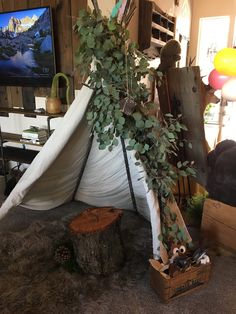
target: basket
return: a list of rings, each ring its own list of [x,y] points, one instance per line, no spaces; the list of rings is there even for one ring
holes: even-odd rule
[[[210,263],[205,265],[196,266],[192,266],[189,270],[179,274],[175,277],[172,278],[164,273],[157,270],[151,263],[150,268],[150,282],[151,286],[156,292],[159,296],[163,302],[169,302],[174,299],[193,292],[205,286],[209,280],[210,277],[211,265]]]

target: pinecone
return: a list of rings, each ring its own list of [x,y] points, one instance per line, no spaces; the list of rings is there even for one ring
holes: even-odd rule
[[[57,263],[62,265],[66,263],[71,260],[72,256],[71,250],[67,247],[63,245],[59,246],[55,251],[54,258]]]

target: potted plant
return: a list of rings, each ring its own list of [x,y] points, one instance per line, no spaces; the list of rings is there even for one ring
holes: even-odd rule
[[[58,82],[61,77],[65,79],[66,83],[66,96],[67,106],[71,105],[70,104],[69,98],[70,88],[70,83],[68,78],[65,74],[60,72],[60,73],[55,74],[55,75],[53,78],[51,89],[50,97],[47,97],[46,100],[46,111],[49,113],[53,114],[60,113],[61,111],[61,100],[59,97]]]

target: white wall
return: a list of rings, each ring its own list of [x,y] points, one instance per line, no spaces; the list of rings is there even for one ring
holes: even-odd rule
[[[192,57],[196,56],[197,52],[198,37],[199,29],[199,22],[200,18],[207,17],[226,16],[230,16],[230,28],[228,40],[228,47],[231,47],[233,43],[234,25],[236,13],[236,0],[226,0],[222,1],[208,0],[192,0],[192,13],[193,11],[192,19],[192,23],[191,32],[190,39],[191,37],[189,55]]]
[[[11,113],[10,112],[9,117],[4,117],[0,116],[0,120],[1,130],[4,132],[14,133],[21,134],[23,130],[29,128],[29,126],[37,126],[43,128],[47,128],[47,117],[41,116],[37,116],[36,118],[26,117],[21,114],[17,114]],[[36,108],[45,108],[45,102],[46,98],[44,97],[36,97]],[[55,119],[51,119],[51,129],[55,128],[56,126],[59,122],[61,118],[57,118]]]

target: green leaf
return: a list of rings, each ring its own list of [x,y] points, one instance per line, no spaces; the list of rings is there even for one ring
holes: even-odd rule
[[[175,139],[175,135],[173,133],[169,132],[168,131],[168,135],[169,139]]]
[[[116,110],[114,114],[115,115],[115,119],[116,117],[119,121],[120,117],[122,117],[122,112],[120,110]]]
[[[87,114],[87,118],[88,120],[92,120],[93,118],[93,112],[88,112]]]
[[[114,146],[118,146],[119,142],[120,141],[116,138],[114,138],[112,143]]]
[[[158,235],[158,239],[161,243],[163,240],[163,235],[161,234]]]
[[[125,118],[124,117],[120,117],[119,120],[119,124],[124,125],[125,123]]]
[[[165,215],[171,214],[170,213],[170,209],[167,205],[166,207],[165,205],[164,210]]]
[[[153,125],[152,121],[150,120],[146,120],[145,123],[145,128],[151,128]]]
[[[145,124],[143,120],[137,120],[135,124],[138,129],[143,129],[145,126]]]
[[[137,121],[141,120],[142,118],[142,116],[140,112],[136,112],[132,114],[133,118]]]
[[[89,34],[87,38],[87,43],[88,47],[92,49],[93,48],[95,47],[95,40],[92,34]]]
[[[129,145],[133,147],[134,147],[135,143],[136,145],[136,140],[134,139],[130,139],[129,141]]]
[[[192,168],[189,167],[185,170],[187,171],[189,175],[196,176],[196,170]]]
[[[186,171],[182,170],[179,171],[180,176],[187,177],[188,175]]]
[[[111,50],[109,49],[113,48],[113,42],[109,39],[105,40],[105,41],[103,45],[103,49],[106,51]]]
[[[121,131],[123,129],[123,125],[119,124],[116,125],[117,130]]]
[[[130,145],[126,146],[126,150],[128,151],[132,151],[133,150],[133,146],[128,146]]]
[[[114,22],[113,21],[109,21],[108,24],[108,28],[110,31],[114,31],[116,28],[116,26]]]
[[[95,36],[96,35],[100,35],[103,31],[104,28],[103,27],[102,23],[99,23],[96,27],[94,31]]]
[[[188,130],[186,126],[183,124],[181,124],[181,128],[186,131]]]
[[[99,147],[100,150],[102,150],[106,149],[106,145],[104,144],[100,144]]]
[[[177,168],[181,168],[182,166],[182,162],[180,160],[177,164]]]
[[[179,228],[178,224],[174,223],[171,227],[172,230],[175,234],[177,232]]]
[[[136,143],[134,146],[134,150],[139,151],[137,152],[142,152],[143,150],[143,145],[139,143]]]

